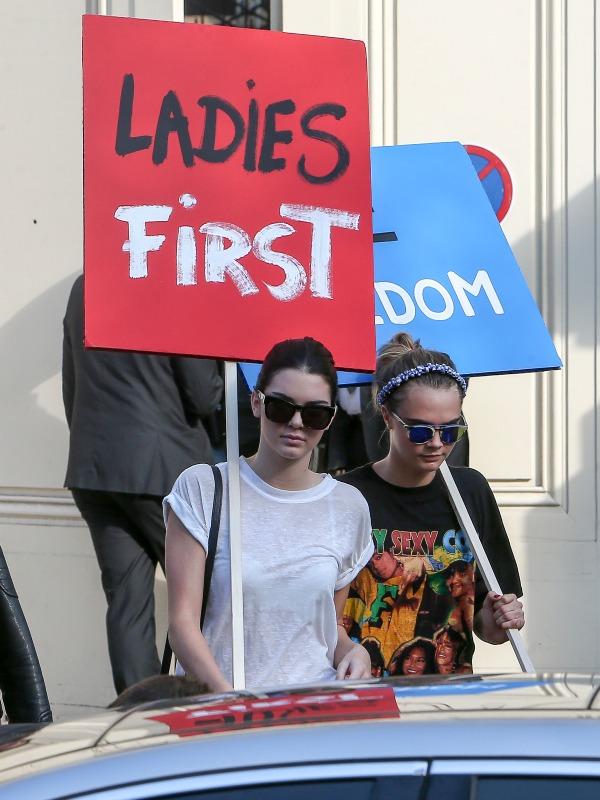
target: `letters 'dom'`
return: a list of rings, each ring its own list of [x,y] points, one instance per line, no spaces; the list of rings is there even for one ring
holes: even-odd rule
[[[355,41],[198,25],[90,16],[84,17],[84,167],[86,346],[219,357],[234,360],[261,360],[275,340],[309,334],[327,343],[340,367],[362,370],[373,369],[375,350],[367,81],[364,45]]]

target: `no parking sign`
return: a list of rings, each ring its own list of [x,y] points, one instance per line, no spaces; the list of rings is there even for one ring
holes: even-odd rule
[[[499,221],[503,220],[509,210],[512,200],[513,188],[510,173],[501,159],[493,152],[477,145],[464,145],[468,154]]]

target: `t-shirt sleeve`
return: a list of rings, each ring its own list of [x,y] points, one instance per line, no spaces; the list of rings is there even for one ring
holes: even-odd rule
[[[205,503],[208,487],[209,475],[212,479],[212,473],[209,465],[196,465],[185,470],[177,479],[170,494],[163,499],[163,514],[166,527],[169,511],[173,511],[186,529],[200,544],[206,552],[208,548],[208,530],[205,512]]]
[[[507,533],[496,500],[490,487],[484,476],[474,470],[469,470],[470,476],[473,480],[468,507],[493,570],[503,593],[513,593],[518,597],[522,597],[522,590],[518,568]],[[475,605],[475,612],[479,611],[485,599],[487,591],[481,572],[477,569]],[[459,475],[461,470],[456,471]]]
[[[348,487],[347,491],[355,495],[353,504],[349,503],[353,511],[354,523],[351,527],[353,534],[353,539],[346,555],[342,560],[335,587],[336,590],[343,588],[351,582],[368,562],[373,554],[374,548],[371,530],[371,523],[369,509],[366,501],[360,492],[352,487]]]

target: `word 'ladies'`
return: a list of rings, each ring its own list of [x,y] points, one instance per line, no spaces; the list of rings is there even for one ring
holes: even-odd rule
[[[269,103],[262,114],[262,132],[260,126],[261,109],[254,97],[250,100],[245,118],[231,103],[220,97],[208,95],[198,98],[197,105],[204,109],[204,126],[199,147],[193,146],[189,128],[189,121],[175,92],[171,90],[164,95],[157,120],[154,137],[148,133],[133,135],[132,130],[134,102],[134,74],[126,74],[123,79],[120,100],[115,143],[116,154],[124,156],[152,147],[152,162],[158,166],[167,159],[169,138],[173,133],[177,138],[182,160],[186,167],[192,167],[196,158],[211,163],[225,163],[243,143],[243,167],[245,171],[268,173],[286,168],[287,162],[284,156],[275,156],[275,145],[291,145],[294,135],[292,129],[278,127],[279,118],[296,114],[296,104],[290,98]],[[328,117],[338,121],[346,116],[346,109],[342,104],[328,102],[315,105],[301,113],[299,124],[303,135],[310,140],[321,142],[334,150],[335,163],[325,174],[317,174],[311,170],[306,154],[302,154],[297,163],[297,171],[308,182],[314,184],[330,183],[343,175],[349,166],[350,156],[348,148],[339,137],[315,125],[316,119]],[[217,146],[218,134],[224,125],[234,129],[228,143]],[[250,91],[254,88],[254,80],[246,82]]]

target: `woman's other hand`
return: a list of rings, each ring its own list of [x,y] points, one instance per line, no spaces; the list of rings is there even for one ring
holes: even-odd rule
[[[366,649],[361,644],[354,644],[340,661],[337,667],[337,680],[371,678],[371,662],[370,657]]]
[[[522,602],[513,594],[501,595],[489,591],[482,606],[475,618],[475,631],[482,640],[492,644],[500,644],[507,640],[507,630],[512,629],[520,630],[524,625],[524,614]]]

